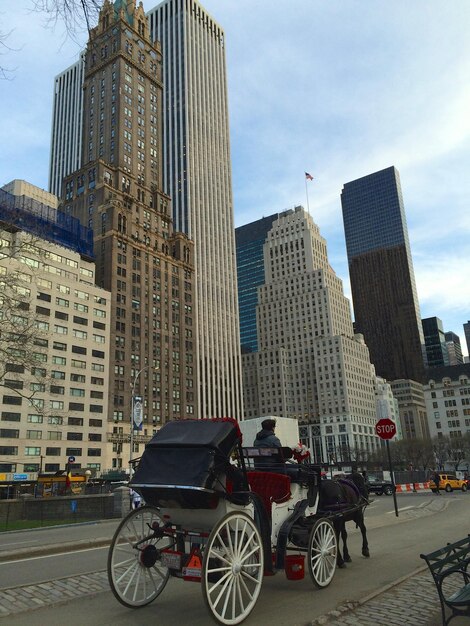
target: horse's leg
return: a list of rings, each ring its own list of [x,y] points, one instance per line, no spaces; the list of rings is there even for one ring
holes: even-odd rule
[[[341,553],[340,544],[340,536],[342,536],[343,529],[344,525],[344,522],[341,517],[341,520],[335,520],[334,525],[337,543],[337,568],[345,568],[345,562]]]
[[[370,557],[369,547],[368,544],[366,527],[364,521],[364,513],[362,509],[359,516],[358,515],[357,524],[361,531],[363,543],[362,541],[362,555],[366,557]]]
[[[352,560],[349,553],[347,543],[347,538],[348,536],[346,528],[346,521],[343,521],[342,527],[341,530],[341,535],[343,543],[343,556],[344,562],[349,563],[352,561]]]

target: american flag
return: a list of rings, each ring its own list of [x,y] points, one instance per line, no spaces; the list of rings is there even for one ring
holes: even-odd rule
[[[305,171],[305,176],[307,180],[313,180],[313,176],[310,173],[306,172]]]

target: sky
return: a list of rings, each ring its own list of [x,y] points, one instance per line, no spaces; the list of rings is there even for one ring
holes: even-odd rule
[[[226,41],[235,227],[301,204],[307,208],[327,241],[330,264],[343,281],[345,293],[351,300],[340,198],[344,183],[393,165],[400,173],[419,300],[422,317],[440,317],[446,330],[459,334],[464,354],[468,354],[462,325],[470,318],[470,205],[470,36],[470,2],[466,0],[291,0],[287,3],[270,0],[206,0],[201,3],[225,30]],[[9,48],[0,48],[0,66],[7,69],[7,80],[0,80],[0,185],[19,177],[47,190],[54,76],[75,62],[87,39],[85,31],[71,40],[60,23],[51,28],[41,14],[30,12],[32,0],[0,0],[0,32],[6,34]],[[144,9],[152,9],[158,1],[144,0]],[[305,186],[305,172],[315,178]]]

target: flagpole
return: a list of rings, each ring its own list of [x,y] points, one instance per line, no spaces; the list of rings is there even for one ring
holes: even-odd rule
[[[305,185],[306,193],[307,207],[308,215],[310,216],[309,204],[308,187],[307,180],[308,180],[306,175],[305,178]]]

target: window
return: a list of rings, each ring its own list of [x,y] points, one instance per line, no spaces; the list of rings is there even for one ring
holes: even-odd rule
[[[81,403],[69,402],[69,410],[72,411],[83,412],[84,410],[84,404]]]
[[[103,420],[90,418],[89,421],[89,426],[92,427],[102,427],[102,421]]]
[[[85,392],[83,389],[75,388],[70,388],[70,395],[72,396],[79,397],[83,397],[85,396]]]
[[[48,420],[48,424],[53,425],[62,425],[63,423],[63,417],[61,416],[49,416],[47,422]]]
[[[42,439],[42,431],[38,430],[27,430],[26,433],[26,438],[31,439]]]
[[[18,406],[22,405],[22,398],[17,396],[13,396],[5,395],[3,397],[3,402],[4,404],[13,405],[18,405]]]
[[[19,438],[19,430],[17,429],[0,429],[0,438]]]
[[[76,374],[72,373],[71,375],[70,373],[70,380],[74,382],[84,383],[86,382],[86,378],[85,375],[81,374]]]
[[[67,344],[65,343],[54,341],[53,344],[53,349],[57,350],[66,351],[67,347]]]
[[[63,380],[65,380],[65,372],[56,370],[52,370],[51,373],[51,378]]]
[[[66,448],[66,456],[82,456],[82,448]]]
[[[41,454],[41,448],[39,447],[31,447],[27,446],[26,448],[25,446],[25,455],[28,456],[40,456]]]
[[[18,454],[18,447],[16,446],[0,446],[0,455],[13,455],[17,456]]]
[[[59,447],[46,447],[46,456],[60,456],[61,454],[61,448]]]
[[[20,422],[21,420],[21,414],[19,413],[10,412],[6,411],[2,411],[1,416],[1,421],[14,422]]]
[[[55,356],[52,356],[52,363],[58,365],[66,365],[66,358],[57,356],[53,355]]]
[[[83,426],[83,418],[73,417],[69,417],[68,420],[68,425]]]
[[[73,359],[72,359],[71,363],[72,367],[85,369],[86,367],[86,362],[84,361]]]
[[[68,432],[67,435],[67,440],[72,440],[79,441],[83,440],[83,433],[75,432]]]
[[[58,334],[68,335],[68,330],[66,326],[56,325],[58,324],[54,325],[54,332]]]
[[[52,409],[59,410],[63,410],[64,408],[64,401],[54,400],[50,400],[49,403],[50,408]]]
[[[30,423],[43,423],[43,416],[39,414],[28,414],[27,418],[27,422]]]

